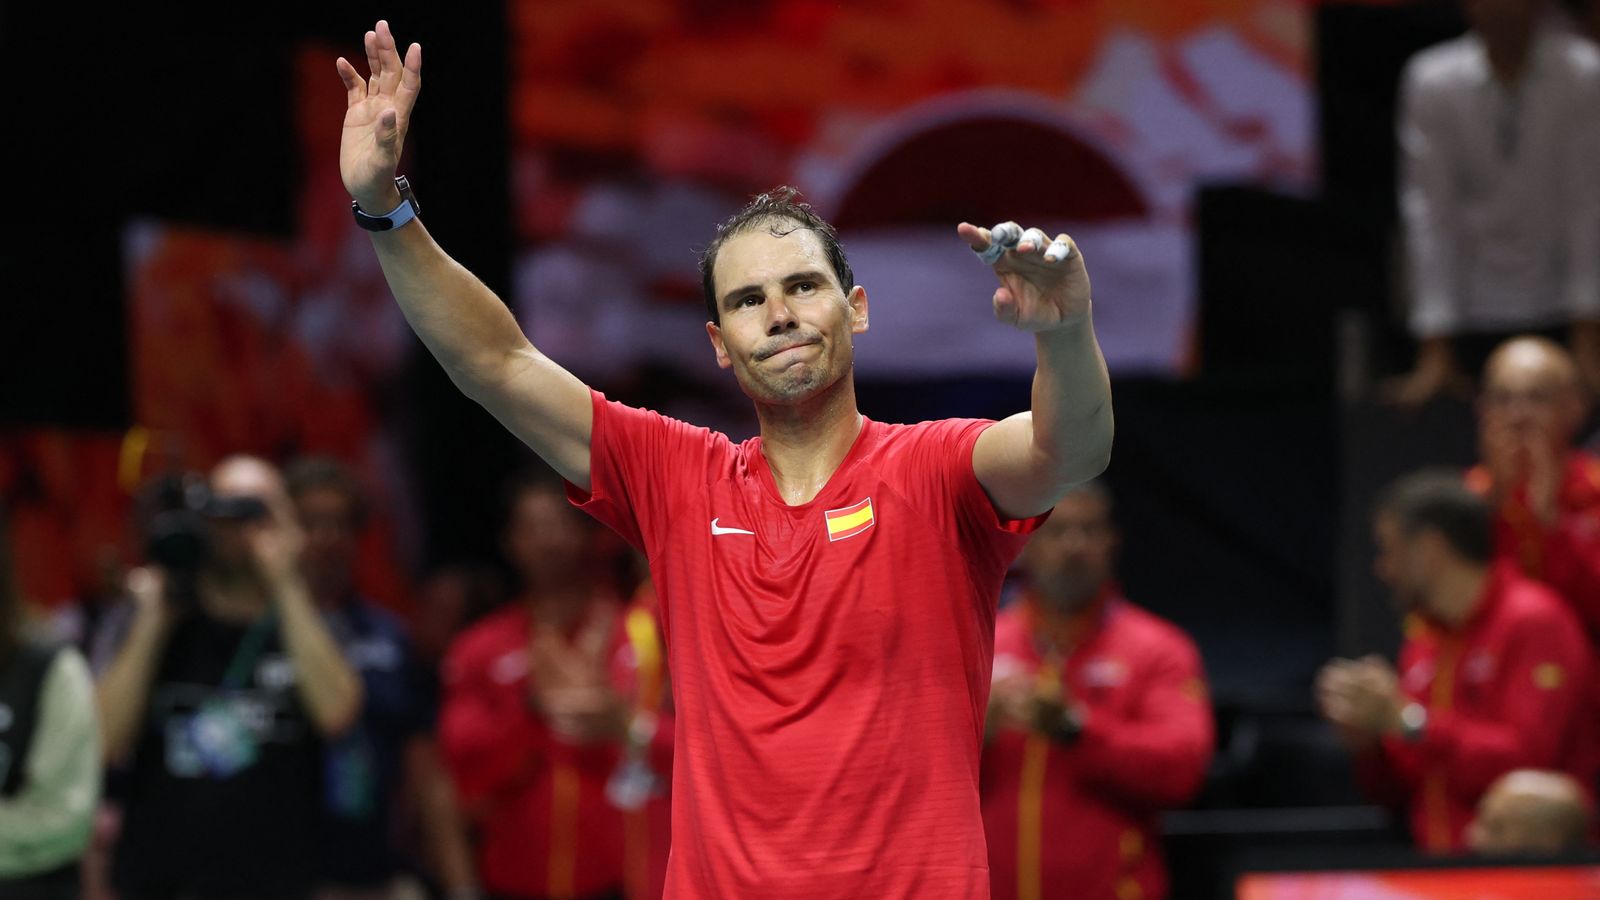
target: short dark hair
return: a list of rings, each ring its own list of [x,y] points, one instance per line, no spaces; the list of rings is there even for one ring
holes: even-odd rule
[[[701,255],[700,268],[709,321],[720,324],[720,309],[713,277],[714,266],[719,250],[726,240],[764,225],[773,236],[781,237],[800,229],[809,229],[816,233],[822,243],[830,265],[843,291],[849,292],[854,285],[854,276],[834,227],[818,215],[809,203],[801,202],[799,190],[789,186],[780,186],[768,192],[757,195],[740,211],[720,225],[712,242]]]
[[[562,501],[564,506],[568,498],[567,481],[551,467],[541,461],[535,461],[516,470],[504,481],[500,496],[499,521],[502,531],[510,525],[523,499],[531,495],[546,495]],[[587,525],[593,520],[588,516],[579,514],[576,519]]]
[[[366,493],[360,481],[348,466],[336,459],[324,456],[308,456],[294,459],[285,467],[285,481],[289,497],[296,502],[304,494],[314,490],[330,490],[338,492],[346,498],[351,524],[359,528],[365,524],[369,511],[369,506]]]
[[[1423,531],[1433,531],[1442,536],[1456,553],[1472,563],[1486,564],[1492,560],[1494,553],[1493,511],[1487,499],[1467,487],[1460,472],[1444,469],[1427,469],[1401,477],[1384,490],[1376,506],[1376,514],[1392,516],[1404,533],[1413,534]]]

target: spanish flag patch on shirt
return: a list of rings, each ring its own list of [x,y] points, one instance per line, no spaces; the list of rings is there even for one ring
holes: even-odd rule
[[[871,528],[875,522],[871,498],[870,497],[845,508],[825,511],[825,517],[829,540],[836,541],[855,536]]]

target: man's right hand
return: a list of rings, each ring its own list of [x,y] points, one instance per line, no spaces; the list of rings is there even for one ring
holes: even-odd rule
[[[369,79],[363,79],[351,63],[342,57],[335,63],[347,93],[347,106],[340,151],[341,176],[348,193],[370,214],[385,214],[399,205],[400,197],[394,181],[413,107],[420,89],[421,44],[411,44],[402,63],[395,40],[387,22],[379,20],[374,31],[366,32],[364,43],[369,69]]]
[[[1472,380],[1458,368],[1448,340],[1443,337],[1426,340],[1419,352],[1416,366],[1411,372],[1385,383],[1382,390],[1383,399],[1392,405],[1408,410],[1414,410],[1426,405],[1436,397],[1449,394],[1464,398],[1471,396]]]

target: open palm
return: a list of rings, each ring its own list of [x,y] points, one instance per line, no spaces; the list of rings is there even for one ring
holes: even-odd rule
[[[375,30],[365,33],[364,44],[370,75],[365,80],[343,56],[335,63],[347,93],[347,105],[340,150],[341,177],[348,192],[367,212],[386,212],[400,201],[393,183],[413,108],[421,86],[421,44],[410,44],[403,62],[387,21],[378,21]]]

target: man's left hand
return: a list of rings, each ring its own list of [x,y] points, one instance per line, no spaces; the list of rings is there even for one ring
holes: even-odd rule
[[[989,229],[963,222],[958,227],[958,233],[972,249],[986,259],[999,252],[992,265],[1001,284],[992,297],[996,318],[1025,331],[1044,332],[1080,323],[1088,318],[1091,307],[1091,286],[1081,252],[1069,236],[1063,233],[1052,239],[1037,228],[1023,229],[1015,222],[1006,222]]]

